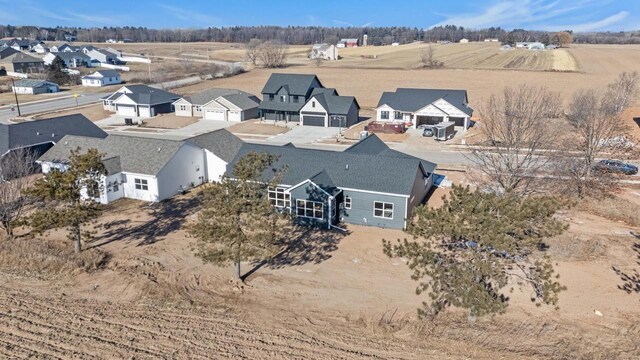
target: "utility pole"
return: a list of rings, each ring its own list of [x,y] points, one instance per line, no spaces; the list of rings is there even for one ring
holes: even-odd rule
[[[15,97],[16,105],[18,112],[18,116],[21,116],[21,113],[19,104],[16,90],[15,85],[14,79],[12,77],[12,89]]]

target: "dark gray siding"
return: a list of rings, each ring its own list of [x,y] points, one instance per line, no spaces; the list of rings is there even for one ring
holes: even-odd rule
[[[351,197],[352,201],[352,209],[343,209],[341,213],[342,221],[348,223],[386,228],[403,229],[405,224],[405,210],[407,201],[406,197],[391,195],[385,195],[368,193],[356,191],[343,190],[343,198]],[[374,217],[374,201],[381,201],[394,204],[393,219],[387,219]]]
[[[410,217],[414,208],[419,205],[423,203],[428,193],[433,185],[433,174],[427,174],[429,178],[426,178],[422,168],[419,168],[416,174],[411,194],[412,194],[409,200],[409,205],[408,214]]]
[[[163,103],[165,104],[160,104],[152,106],[152,116],[154,116],[161,113],[168,113],[172,112],[172,104],[170,103]]]
[[[307,183],[290,191],[291,199],[291,210],[294,217],[297,213],[296,204],[296,199],[305,200],[309,200],[324,203],[323,220],[315,219],[311,219],[302,217],[300,218],[296,217],[296,221],[301,224],[312,226],[326,227],[329,219],[330,218],[328,202],[328,196],[322,190],[311,183]]]
[[[347,116],[347,127],[350,127],[359,122],[359,111],[358,107],[355,102],[353,102],[349,110],[349,112]]]

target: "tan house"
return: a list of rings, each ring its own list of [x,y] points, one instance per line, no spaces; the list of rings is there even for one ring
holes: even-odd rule
[[[242,121],[258,117],[258,109],[260,101],[256,96],[242,91],[233,89],[213,88],[204,91],[194,95],[181,98],[173,103],[175,110],[176,116],[195,117],[199,117],[205,120],[234,121]]]
[[[40,72],[44,70],[44,62],[40,59],[15,50],[9,47],[0,51],[0,67],[9,72],[24,73]]]

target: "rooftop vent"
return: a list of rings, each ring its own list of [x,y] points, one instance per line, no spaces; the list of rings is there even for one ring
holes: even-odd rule
[[[345,166],[345,170],[349,170],[349,166],[347,163]]]
[[[158,147],[157,152],[160,152],[162,149],[163,148]]]
[[[40,133],[39,131],[35,133],[37,134],[35,135],[38,135],[39,137]]]

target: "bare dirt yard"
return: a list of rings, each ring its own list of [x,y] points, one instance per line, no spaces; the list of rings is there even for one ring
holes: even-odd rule
[[[254,119],[241,122],[226,129],[235,134],[242,135],[271,136],[288,132],[290,129],[282,124],[264,123],[258,119]]]
[[[640,203],[623,200],[637,190],[628,190],[606,206],[613,209],[592,214],[587,206],[561,212],[558,216],[570,225],[569,232],[549,241],[548,253],[557,265],[561,283],[569,288],[560,295],[559,311],[545,306],[538,308],[529,301],[529,292],[515,282],[507,314],[469,321],[462,312],[454,310],[432,321],[417,320],[415,310],[426,297],[415,295],[415,284],[403,259],[388,259],[382,252],[382,239],[404,238],[403,232],[350,225],[346,234],[296,228],[288,237],[286,250],[266,264],[243,264],[243,271],[250,272],[245,286],[239,288],[231,279],[233,269],[205,264],[192,253],[192,239],[186,236],[184,226],[195,217],[200,198],[197,190],[152,207],[129,199],[113,204],[95,226],[96,238],[80,256],[74,256],[63,232],[53,232],[44,237],[0,241],[0,356],[52,358],[207,358],[442,359],[549,358],[634,359],[640,352],[640,328],[635,320],[640,314],[640,293],[620,290],[622,279],[613,268],[629,273],[638,268],[638,225],[632,217],[622,221],[616,212],[640,211]],[[446,187],[433,193],[431,205],[438,206]],[[465,173],[447,173],[455,183],[465,182]]]
[[[197,117],[192,117],[178,116],[173,113],[168,113],[166,114],[160,114],[152,118],[144,119],[143,124],[140,126],[147,128],[172,129],[179,129],[198,122],[201,119]]]
[[[41,113],[33,117],[36,119],[44,119],[48,118],[68,115],[80,113],[92,121],[97,121],[102,120],[112,115],[114,113],[104,110],[102,103],[98,103],[93,105],[85,106],[69,109],[51,112]]]

